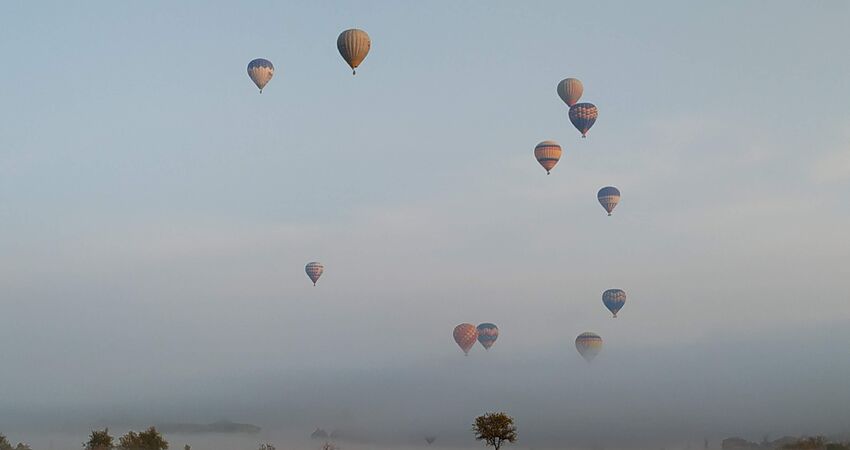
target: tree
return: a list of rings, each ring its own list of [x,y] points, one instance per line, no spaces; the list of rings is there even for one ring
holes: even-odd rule
[[[0,433],[0,450],[14,450],[12,446],[9,442],[7,438],[4,434]]]
[[[104,428],[103,430],[92,430],[90,435],[88,441],[83,444],[83,447],[87,450],[112,450],[114,443],[114,439],[109,433],[108,428]]]
[[[17,445],[13,447],[4,434],[0,433],[0,450],[31,450],[31,447],[27,444],[19,442]]]
[[[122,450],[168,450],[168,443],[158,431],[153,426],[142,432],[138,433],[131,431],[119,438],[119,443],[118,448]]]
[[[503,412],[486,413],[476,418],[472,428],[475,434],[476,440],[484,441],[485,446],[493,446],[495,450],[499,450],[502,445],[506,442],[511,443],[515,442],[517,438],[516,428],[513,418]]]
[[[276,450],[275,446],[273,444],[269,443],[264,443],[266,444],[260,444],[259,446],[259,450]]]

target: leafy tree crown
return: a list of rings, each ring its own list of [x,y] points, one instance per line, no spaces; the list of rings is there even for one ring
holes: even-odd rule
[[[473,426],[473,430],[476,440],[483,441],[486,446],[492,446],[495,450],[499,450],[502,445],[506,442],[511,443],[515,442],[517,438],[517,431],[514,419],[503,412],[494,412],[485,414],[476,418]]]

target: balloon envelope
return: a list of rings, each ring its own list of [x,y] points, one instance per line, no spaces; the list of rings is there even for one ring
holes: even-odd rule
[[[578,102],[583,93],[583,86],[581,81],[575,78],[567,78],[558,83],[557,92],[560,98],[570,107]]]
[[[356,68],[360,65],[367,55],[371,46],[371,41],[369,36],[365,31],[358,29],[349,29],[344,31],[338,36],[337,45],[339,52],[348,65],[352,68],[353,74],[356,74]]]
[[[274,66],[269,60],[259,58],[261,59],[255,59],[250,62],[247,68],[248,75],[262,93],[262,90],[271,79],[274,73]]]
[[[463,323],[454,327],[453,336],[455,341],[459,347],[463,350],[466,355],[468,352],[476,342],[478,335],[476,327],[474,325],[467,323]]]
[[[617,313],[624,305],[626,301],[626,294],[623,290],[617,289],[608,289],[603,293],[602,298],[603,303],[607,309],[609,309],[612,313],[614,318],[617,318]]]
[[[305,266],[305,270],[308,276],[313,282],[314,286],[323,273],[325,267],[321,263],[317,262],[310,262]]]
[[[576,337],[575,345],[579,353],[586,361],[591,362],[601,350],[602,346],[602,339],[598,334],[590,332],[585,332]]]
[[[547,172],[548,175],[558,162],[562,154],[562,148],[558,143],[552,140],[547,140],[539,143],[535,146],[534,155],[539,163]]]
[[[610,217],[612,212],[619,202],[620,198],[620,191],[616,187],[608,186],[604,187],[598,191],[597,198],[599,202],[607,212]]]
[[[477,330],[478,336],[478,340],[485,349],[489,349],[496,341],[499,335],[499,331],[496,325],[491,323],[483,323],[478,325]]]
[[[583,139],[595,122],[598,116],[598,110],[596,106],[590,103],[578,103],[570,107],[569,114],[570,122],[581,132]]]

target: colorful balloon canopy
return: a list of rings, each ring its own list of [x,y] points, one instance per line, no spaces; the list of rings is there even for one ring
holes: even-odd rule
[[[607,309],[609,309],[612,313],[614,318],[617,318],[617,313],[624,305],[626,301],[626,294],[623,290],[617,289],[608,289],[603,293],[602,298],[603,303]]]
[[[497,340],[499,333],[498,327],[494,324],[490,323],[483,323],[478,325],[477,330],[478,336],[478,340],[485,349],[489,350]]]
[[[598,191],[597,198],[599,202],[607,212],[610,217],[612,214],[612,212],[619,202],[620,198],[620,191],[615,187],[611,186],[607,186],[602,188]]]
[[[274,73],[274,67],[272,63],[265,59],[253,59],[248,65],[247,70],[248,74],[251,79],[259,89],[261,93],[263,89],[271,79]]]
[[[576,338],[575,345],[579,353],[586,361],[591,362],[601,350],[602,346],[602,338],[595,333],[589,332],[582,333]]]
[[[365,31],[358,29],[349,29],[342,32],[338,37],[337,43],[338,51],[346,62],[352,69],[353,74],[356,74],[356,68],[360,65],[367,55],[371,46],[371,41],[369,36]]]
[[[305,266],[305,270],[308,276],[313,282],[314,286],[323,273],[325,267],[321,263],[317,262],[310,262]]]
[[[567,78],[561,81],[560,81],[557,87],[557,92],[559,96],[567,105],[571,107],[577,103],[583,94],[583,86],[581,81],[575,78]]]
[[[534,155],[541,166],[546,170],[548,175],[558,162],[562,154],[562,147],[556,142],[551,140],[547,140],[539,143],[535,146]]]
[[[474,346],[478,337],[478,333],[476,328],[474,325],[467,323],[463,323],[454,327],[453,336],[455,341],[465,354],[468,354],[469,350]]]
[[[569,118],[571,122],[581,133],[583,138],[585,138],[587,133],[595,122],[598,116],[598,111],[596,106],[590,103],[578,103],[570,107],[569,114]]]

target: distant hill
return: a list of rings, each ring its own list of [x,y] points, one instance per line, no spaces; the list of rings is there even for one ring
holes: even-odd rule
[[[723,440],[721,446],[722,450],[757,449],[761,446],[755,442],[751,442],[739,437],[732,437]]]
[[[730,438],[722,440],[722,450],[780,450],[788,445],[797,443],[802,437],[788,436],[783,437],[772,441],[765,440],[760,443],[753,442],[737,437]],[[826,440],[834,442],[841,442],[849,439],[841,439],[846,436],[850,438],[850,435],[835,435],[830,437]]]
[[[260,431],[260,427],[250,424],[243,424],[226,421],[220,421],[209,424],[173,423],[156,426],[162,433],[256,433]]]

